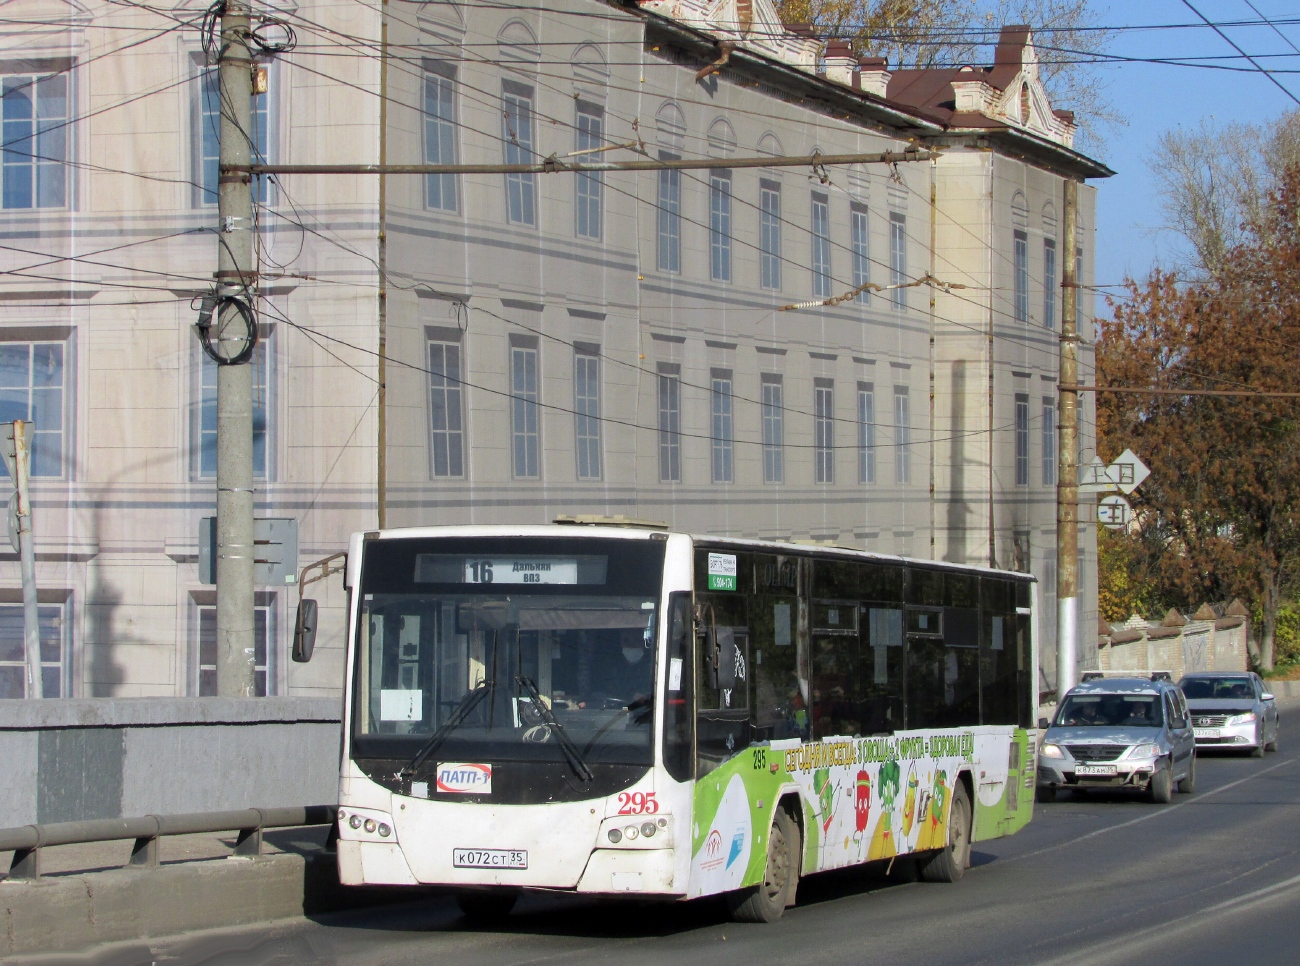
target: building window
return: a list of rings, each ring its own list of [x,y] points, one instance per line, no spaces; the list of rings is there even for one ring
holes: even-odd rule
[[[855,289],[862,289],[855,295],[855,301],[861,304],[870,304],[870,290],[862,287],[870,281],[869,240],[868,212],[865,206],[854,202],[851,209],[851,235],[853,270],[853,285]]]
[[[812,293],[815,297],[826,298],[832,294],[829,204],[827,195],[813,192],[811,210],[812,262]]]
[[[857,397],[859,472],[859,482],[864,484],[876,482],[876,446],[874,400],[874,388],[872,383],[859,383]]]
[[[1013,235],[1014,257],[1014,314],[1017,321],[1024,322],[1028,320],[1028,290],[1029,278],[1027,233],[1022,230],[1015,230]]]
[[[778,374],[763,374],[761,388],[764,476],[764,483],[781,483],[784,479],[783,450],[784,438],[783,386],[782,377]]]
[[[538,354],[536,343],[513,343],[511,348],[512,442],[512,457],[513,473],[516,478],[538,478],[540,449]]]
[[[58,478],[64,476],[64,459],[68,414],[67,382],[65,362],[66,344],[62,342],[2,342],[0,346],[0,423],[21,419],[33,423],[29,472],[32,477]],[[0,463],[0,478],[8,478],[8,469]]]
[[[766,289],[777,290],[781,289],[781,199],[779,183],[764,179],[760,181],[760,285]]]
[[[216,206],[218,202],[218,176],[220,133],[220,109],[219,76],[217,68],[206,68],[200,76],[199,130],[197,134],[199,171],[199,203],[204,206]],[[254,163],[269,163],[272,154],[270,146],[270,110],[271,94],[269,90],[267,94],[252,96],[252,158]],[[258,175],[253,180],[254,201],[264,205],[270,203],[270,177]],[[267,66],[268,78],[274,80],[274,68]]]
[[[428,342],[430,401],[430,468],[432,477],[462,477],[464,473],[464,395],[462,346],[460,341],[432,340]]]
[[[508,82],[503,94],[504,158],[506,164],[529,164],[535,161],[533,98],[532,89]],[[507,173],[506,178],[507,200],[507,215],[509,223],[536,227],[536,193],[535,176],[531,173]]]
[[[218,696],[218,662],[216,605],[197,606],[199,653],[197,671],[197,691],[199,697]],[[268,662],[272,606],[266,603],[257,603],[254,610],[254,697],[265,697],[268,693]]]
[[[1049,329],[1054,329],[1056,321],[1057,270],[1056,265],[1056,247],[1053,239],[1044,239],[1044,326]]]
[[[1056,421],[1056,404],[1054,399],[1045,397],[1042,402],[1042,473],[1044,486],[1054,486],[1056,481],[1057,458]]]
[[[734,483],[733,448],[734,441],[732,379],[730,370],[714,370],[711,380],[711,421],[712,479],[714,483]]]
[[[424,159],[427,164],[457,164],[457,146],[454,92],[455,68],[449,64],[426,64],[424,71]],[[458,209],[457,180],[455,174],[444,173],[425,175],[426,208],[453,212]]]
[[[659,474],[661,482],[681,482],[680,397],[680,379],[679,368],[673,364],[660,364],[658,376],[658,430],[659,452]]]
[[[662,168],[658,173],[657,254],[657,267],[661,272],[680,273],[681,217],[681,171]],[[678,155],[660,151],[660,160],[678,160]]]
[[[599,350],[594,347],[575,347],[574,364],[574,391],[575,435],[577,458],[577,477],[582,480],[597,480],[601,478],[601,441]]]
[[[66,72],[48,75],[20,74],[4,75],[2,81],[2,152],[3,208],[8,209],[57,208],[68,205],[67,177],[71,123],[69,115],[69,81]]]
[[[38,604],[38,619],[43,697],[72,697],[71,683],[66,672],[69,653],[66,613],[69,604]],[[26,661],[24,608],[22,604],[0,604],[0,699],[23,699],[26,695]]]
[[[252,361],[253,399],[253,453],[254,475],[256,479],[268,479],[268,453],[270,449],[270,416],[272,412],[272,385],[269,374],[270,362],[273,357],[270,337],[264,334],[255,348]],[[198,444],[197,476],[204,479],[215,478],[217,474],[217,389],[219,366],[200,348],[200,400],[197,431]]]
[[[710,237],[711,277],[714,281],[732,282],[731,243],[732,197],[730,171],[713,170],[710,175]]]
[[[907,289],[900,287],[907,283],[906,234],[906,215],[900,212],[890,212],[890,257],[891,283],[890,298],[894,307],[901,310],[907,307]]]
[[[1029,477],[1029,400],[1027,394],[1015,394],[1015,481],[1018,486],[1028,485]]]
[[[907,387],[895,386],[894,391],[895,476],[896,484],[906,484],[911,482],[910,465],[910,431],[911,427],[910,400]]]
[[[831,379],[817,378],[814,382],[814,424],[815,474],[817,483],[834,483],[834,412],[833,383]]]
[[[603,204],[603,174],[599,172],[578,172],[576,176],[575,202],[576,214],[576,234],[580,237],[598,239],[602,238]],[[589,162],[596,159],[594,152],[604,146],[603,130],[604,112],[601,106],[579,101],[577,105],[575,146],[579,162]]]

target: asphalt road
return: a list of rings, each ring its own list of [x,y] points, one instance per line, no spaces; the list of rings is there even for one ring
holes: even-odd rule
[[[774,925],[731,924],[716,902],[658,906],[535,898],[522,902],[500,928],[470,929],[449,899],[340,915],[317,921],[229,931],[98,953],[92,963],[227,966],[273,963],[493,966],[548,963],[676,966],[772,963],[969,964],[1252,964],[1300,962],[1300,727],[1284,725],[1280,751],[1261,760],[1205,754],[1198,763],[1198,792],[1161,807],[1118,793],[1037,806],[1032,825],[1014,837],[976,845],[972,867],[959,884],[896,883],[859,870],[810,877],[801,883],[799,904]]]

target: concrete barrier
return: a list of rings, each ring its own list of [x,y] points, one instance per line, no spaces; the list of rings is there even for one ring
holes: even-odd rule
[[[269,807],[337,803],[341,702],[337,699],[303,698],[142,698],[67,700],[0,700],[0,760],[5,763],[5,780],[0,783],[0,812],[5,826],[162,814],[242,809],[252,802]]]

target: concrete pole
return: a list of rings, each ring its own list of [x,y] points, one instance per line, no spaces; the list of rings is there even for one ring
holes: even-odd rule
[[[218,694],[227,697],[253,697],[255,684],[254,589],[252,361],[243,364],[217,366],[217,555],[216,566],[217,670]],[[253,139],[251,58],[247,40],[250,16],[249,0],[228,0],[221,22],[219,77],[220,104],[218,289],[224,294],[235,295],[252,305],[256,289],[253,258],[252,177],[246,173],[229,173],[228,166],[251,164]],[[242,334],[243,321],[228,304],[217,321],[219,337],[228,331]]]
[[[1057,701],[1077,680],[1078,656],[1078,529],[1079,488],[1077,455],[1078,413],[1078,391],[1070,387],[1078,386],[1078,337],[1077,333],[1078,281],[1076,277],[1077,239],[1077,181],[1068,178],[1064,183],[1064,242],[1062,246],[1062,321],[1060,348],[1058,421],[1059,425],[1057,504]]]
[[[15,485],[17,494],[16,511],[24,612],[24,633],[27,682],[26,695],[29,699],[44,697],[40,645],[39,619],[30,495],[30,443],[29,428],[33,425],[19,420],[13,423]]]

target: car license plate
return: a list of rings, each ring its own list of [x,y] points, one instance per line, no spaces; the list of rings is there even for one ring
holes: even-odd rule
[[[1221,731],[1217,728],[1194,728],[1194,734],[1196,738],[1217,738],[1221,736]]]
[[[465,849],[459,848],[453,850],[453,866],[457,868],[522,869],[528,869],[527,854],[526,850],[476,849]]]
[[[1075,769],[1076,776],[1085,777],[1114,777],[1117,773],[1117,767],[1112,764],[1078,764]]]

